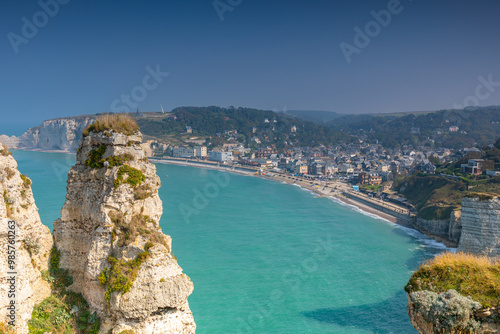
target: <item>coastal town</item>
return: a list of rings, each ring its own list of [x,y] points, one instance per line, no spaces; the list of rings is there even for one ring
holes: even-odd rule
[[[260,141],[258,137],[252,137],[252,148],[236,141],[238,131],[234,130],[220,134],[224,139],[224,144],[211,150],[206,146],[194,143],[188,146],[172,146],[154,141],[147,142],[146,145],[154,161],[178,164],[190,164],[194,166],[252,173],[267,178],[276,178],[288,183],[294,183],[313,191],[322,196],[336,196],[351,204],[367,206],[384,213],[383,218],[410,226],[416,215],[416,207],[392,189],[393,181],[412,175],[438,175],[457,182],[461,177],[478,178],[490,178],[500,175],[500,171],[495,170],[494,161],[474,158],[480,155],[481,150],[475,147],[458,149],[403,146],[396,149],[386,148],[379,144],[371,144],[360,139],[357,143],[342,144],[334,146],[296,147],[280,151],[274,146],[256,146]],[[468,163],[461,164],[459,170],[438,169],[438,167],[464,160]],[[452,125],[448,131],[456,132],[458,127]],[[188,126],[186,133],[191,134],[194,130]],[[297,129],[293,127],[289,130],[293,133]]]
[[[371,116],[346,130],[337,125],[355,122],[358,116],[348,116],[329,125],[311,122],[292,115],[246,108],[196,107],[179,107],[171,111],[130,113],[144,134],[141,146],[146,156],[156,163],[176,164],[223,170],[248,175],[252,175],[296,185],[313,192],[320,197],[327,197],[356,207],[362,211],[417,230],[451,247],[457,247],[462,232],[459,218],[462,198],[471,192],[496,193],[500,190],[500,144],[497,129],[481,128],[480,124],[473,123],[473,115],[481,113],[493,127],[497,126],[497,109],[493,107],[466,111],[439,111],[422,114],[403,114],[389,117]],[[96,117],[112,116],[111,113],[46,120],[40,126],[29,129],[20,137],[0,135],[0,142],[9,147],[17,149],[74,152],[85,129],[94,122]],[[395,134],[384,138],[383,131]],[[381,121],[386,129],[376,127]],[[400,127],[409,129],[401,132]]]
[[[111,222],[100,222],[113,229],[107,241],[124,247],[131,234],[145,239],[144,253],[139,254],[133,265],[140,266],[159,254],[169,254],[171,244],[161,242],[168,239],[157,230],[162,210],[154,211],[161,203],[158,191],[161,183],[156,171],[162,170],[163,180],[182,181],[182,178],[165,175],[178,169],[159,168],[156,164],[170,164],[212,169],[273,180],[265,186],[285,189],[279,183],[294,185],[312,193],[319,199],[308,203],[325,204],[327,199],[349,207],[360,213],[408,227],[405,231],[428,242],[434,239],[441,249],[456,248],[460,255],[469,252],[497,257],[498,223],[498,165],[500,161],[500,138],[492,145],[459,149],[404,145],[394,149],[360,138],[355,142],[334,145],[300,146],[288,145],[285,149],[263,143],[246,145],[233,139],[239,133],[235,130],[225,131],[215,138],[197,134],[193,128],[188,128],[181,135],[193,142],[187,145],[174,145],[149,137],[144,138],[139,125],[131,115],[98,115],[95,120],[88,117],[61,119],[45,121],[41,127],[29,129],[22,137],[0,137],[19,149],[41,151],[51,138],[58,137],[57,145],[49,148],[69,148],[77,141],[79,146],[76,150],[77,162],[68,175],[68,194],[62,212],[74,212],[69,206],[101,206],[103,202],[116,207],[115,194],[121,191],[124,202],[117,205],[126,207],[131,202],[137,204],[137,214],[131,214],[130,223],[125,223],[125,213],[108,212]],[[101,295],[128,293],[124,289],[112,290],[117,279],[124,280],[142,297],[149,278],[135,275],[119,276],[121,261],[110,255],[107,259],[111,267],[95,274],[105,293],[100,289]],[[411,323],[417,329],[435,322],[432,318],[421,320],[419,305],[428,297],[419,293],[419,278],[427,279],[427,267],[423,266],[411,278],[405,289],[408,295],[408,313]],[[74,228],[67,228],[71,224],[88,224],[88,219],[81,220],[63,216],[54,222],[55,242],[59,242],[57,257],[67,257],[76,242],[61,242],[62,238],[89,238],[86,232],[75,237]],[[468,322],[484,318],[485,322],[495,321],[497,309],[477,303],[465,307],[464,319]],[[159,279],[159,288],[164,283],[182,287],[178,297],[184,303],[194,289],[188,277],[180,274],[172,280]],[[5,167],[2,179],[7,183],[11,178],[17,182],[17,188],[30,189],[32,180],[16,172],[10,167]],[[194,333],[195,324],[190,308],[173,309],[190,329]],[[188,200],[179,205],[179,212],[189,226],[189,216],[195,213]],[[9,215],[22,211],[15,208],[6,186],[4,192],[5,212]],[[6,166],[16,167],[12,152],[4,145],[0,151]],[[106,191],[98,201],[91,197],[79,197],[81,192],[99,190],[107,183]],[[92,317],[83,318],[82,326],[94,328],[102,324],[93,320],[100,314],[96,310]],[[141,306],[153,308],[170,302],[150,296],[150,300]],[[153,318],[144,318],[143,322],[167,326],[163,321]],[[112,324],[108,321],[102,323],[105,327],[129,328],[133,325]],[[160,261],[174,265],[178,262],[173,255],[161,255],[168,257]],[[161,252],[148,253],[150,248],[167,247]],[[19,190],[22,199],[35,202],[26,196],[26,190]],[[373,220],[367,220],[372,222],[371,226],[365,225],[363,230],[388,224],[373,224]],[[423,282],[430,285],[450,283],[438,281]],[[301,227],[306,221],[308,230],[310,222],[299,219]],[[476,294],[475,298],[483,301],[484,295]],[[102,303],[93,307],[98,310],[107,303]],[[155,265],[159,274],[166,270]],[[463,298],[457,291],[452,298]],[[437,265],[437,272],[436,277],[443,276]],[[476,260],[469,255],[463,261]],[[51,272],[66,274],[56,268]],[[439,294],[445,297],[451,292],[446,291]],[[73,269],[74,275],[82,275],[78,270]],[[446,260],[451,255],[443,254],[442,259]],[[28,327],[34,323],[33,319],[27,321]],[[418,233],[415,229],[427,235],[430,239]],[[118,300],[109,298],[108,304]],[[147,212],[143,207],[154,208]],[[408,239],[402,247],[407,248]],[[83,259],[96,257],[86,255]],[[92,233],[103,233],[97,229]]]

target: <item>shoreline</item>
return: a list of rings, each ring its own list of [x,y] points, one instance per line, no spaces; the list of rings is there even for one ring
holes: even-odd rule
[[[244,176],[250,176],[259,177],[263,179],[299,186],[303,190],[316,194],[316,198],[323,197],[329,198],[338,203],[359,210],[359,213],[369,216],[375,219],[379,219],[422,233],[416,229],[408,222],[377,209],[342,195],[341,191],[349,189],[347,184],[341,182],[329,181],[323,186],[311,186],[311,181],[301,180],[295,177],[281,174],[268,173],[270,174],[262,175],[252,169],[244,170],[237,170],[225,166],[206,164],[180,160],[180,161],[149,157],[150,162],[157,163],[216,170],[228,172]],[[12,150],[36,152],[49,153],[57,153],[74,155],[77,153],[66,150],[49,150],[21,148],[12,149]],[[449,241],[440,237],[423,233],[429,238],[444,245],[448,248],[454,247]]]
[[[56,153],[67,154],[76,155],[76,152],[72,152],[68,150],[48,150],[32,148],[33,149],[25,148],[9,148],[9,150],[24,151],[32,152],[51,153]]]
[[[304,190],[309,191],[317,195],[316,197],[329,197],[341,202],[346,205],[356,207],[362,212],[377,216],[379,218],[405,227],[412,228],[407,224],[403,224],[395,217],[369,206],[345,197],[340,194],[340,191],[346,187],[346,184],[339,182],[332,181],[328,184],[336,184],[333,188],[325,186],[320,190],[320,188],[312,186],[307,181],[299,180],[295,177],[274,174],[264,175],[256,174],[256,172],[250,171],[246,172],[232,169],[227,167],[213,166],[185,161],[181,161],[157,159],[152,158],[149,160],[153,163],[158,163],[174,165],[209,169],[229,172],[241,175],[259,177],[267,180],[285,183],[291,185],[296,185]]]
[[[330,181],[323,186],[311,186],[311,181],[300,180],[295,177],[279,174],[260,175],[253,171],[246,171],[234,170],[228,167],[214,166],[186,161],[181,161],[157,159],[153,158],[149,160],[154,163],[158,163],[209,169],[229,172],[246,176],[255,176],[264,179],[298,186],[304,190],[309,191],[319,197],[323,197],[330,198],[340,204],[352,207],[358,209],[360,213],[398,225],[407,228],[418,231],[412,227],[410,223],[382,211],[341,195],[342,190],[347,190],[348,187],[345,183]],[[432,238],[437,241],[443,243],[443,241]]]

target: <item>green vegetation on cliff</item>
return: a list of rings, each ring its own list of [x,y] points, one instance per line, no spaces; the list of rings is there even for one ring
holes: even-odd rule
[[[408,293],[425,290],[437,293],[447,292],[449,290],[455,290],[460,294],[464,296],[469,296],[475,301],[479,302],[484,308],[500,305],[500,262],[491,260],[487,257],[480,257],[462,253],[455,254],[451,253],[446,253],[437,256],[423,264],[412,276],[405,289]]]
[[[42,277],[49,282],[52,288],[52,294],[39,304],[35,305],[33,310],[31,319],[28,324],[30,334],[59,333],[70,334],[74,333],[81,334],[98,334],[100,326],[100,319],[95,312],[91,314],[89,310],[89,305],[82,295],[67,289],[73,282],[72,278],[68,273],[68,271],[59,267],[60,257],[60,252],[54,247],[51,251],[49,270],[42,272]]]
[[[414,175],[395,182],[395,189],[412,203],[419,212],[418,217],[429,220],[436,219],[448,219],[453,210],[460,208],[461,200],[465,194],[466,186],[463,182],[452,181],[440,176],[428,176],[422,177]]]
[[[128,221],[123,213],[110,211],[109,216],[115,226],[112,233],[112,239],[113,245],[120,247],[124,247],[128,246],[140,236],[144,237],[147,241],[145,244],[143,252],[139,253],[135,259],[127,261],[110,256],[108,258],[109,268],[104,268],[99,277],[99,281],[102,287],[106,289],[105,298],[109,304],[111,300],[111,296],[113,292],[127,293],[133,285],[141,266],[149,257],[149,250],[156,243],[163,244],[168,250],[168,245],[164,236],[159,229],[155,221],[144,215],[135,215]]]
[[[456,181],[448,179],[442,176],[433,175],[422,176],[418,175],[411,176],[397,180],[394,184],[394,189],[408,200],[419,212],[417,217],[428,220],[443,219],[448,219],[452,211],[457,210],[461,208],[461,201],[464,196],[470,196],[471,190],[475,193],[485,193],[496,194],[500,194],[500,178],[496,177],[488,179],[473,181],[462,178]]]
[[[135,158],[130,154],[122,154],[120,155],[107,157],[106,159],[103,159],[103,156],[106,151],[106,145],[101,145],[96,149],[90,151],[88,155],[88,159],[85,161],[85,165],[97,169],[104,168],[106,161],[109,168],[112,168],[116,166],[121,166],[127,162],[132,160]]]
[[[153,245],[147,242],[144,252],[138,254],[134,260],[127,261],[123,260],[119,260],[112,256],[108,256],[108,263],[112,266],[109,268],[105,268],[99,276],[99,281],[102,287],[106,289],[105,298],[109,306],[111,298],[111,293],[116,292],[125,293],[129,291],[138,274],[140,267],[149,257],[149,249]]]
[[[116,180],[114,182],[114,187],[117,188],[123,183],[129,184],[133,188],[134,188],[142,184],[146,179],[146,178],[142,171],[127,165],[125,165],[119,168]],[[124,177],[126,174],[128,178],[124,179]]]

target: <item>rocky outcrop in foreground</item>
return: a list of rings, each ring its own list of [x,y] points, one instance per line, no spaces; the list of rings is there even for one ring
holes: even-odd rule
[[[48,269],[48,259],[53,242],[49,228],[42,224],[34,200],[31,188],[31,181],[18,171],[16,162],[5,147],[0,146],[0,193],[4,196],[0,198],[0,267],[2,271],[0,278],[0,323],[7,323],[13,319],[7,316],[12,313],[8,309],[11,300],[15,300],[16,309],[15,314],[15,323],[17,334],[29,333],[27,324],[31,316],[34,305],[41,301],[51,294],[49,283],[42,279],[41,272]],[[9,246],[15,247],[15,261],[17,277],[15,289],[11,289],[12,281],[7,279],[13,275],[7,275],[7,268],[9,268],[8,257]],[[11,290],[15,291],[15,298],[10,298]],[[8,221],[14,221],[15,225],[11,223]],[[12,232],[15,231],[15,239]],[[9,243],[9,239],[15,241]]]
[[[492,308],[482,309],[480,303],[474,301],[470,298],[461,295],[454,290],[450,290],[444,293],[439,294],[425,290],[414,292],[408,295],[407,311],[413,326],[422,334],[457,333],[500,333],[500,325],[496,322],[500,315],[500,308]]]
[[[101,318],[101,332],[117,334],[129,329],[137,334],[194,333],[196,326],[186,298],[193,292],[193,283],[182,271],[171,251],[171,238],[163,234],[159,226],[159,221],[162,214],[162,203],[158,195],[160,181],[154,165],[148,162],[140,145],[143,136],[139,133],[129,136],[111,131],[100,133],[91,132],[82,142],[77,154],[77,164],[69,171],[66,201],[61,212],[61,218],[54,223],[54,239],[60,254],[60,267],[68,270],[74,281],[69,289],[82,294],[88,302],[92,312],[96,311]]]

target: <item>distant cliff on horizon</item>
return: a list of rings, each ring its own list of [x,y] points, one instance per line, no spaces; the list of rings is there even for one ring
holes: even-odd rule
[[[155,112],[148,112],[136,114],[138,123],[146,140],[151,140],[174,146],[195,143],[215,147],[227,143],[241,143],[248,147],[257,148],[274,145],[279,150],[296,147],[343,144],[361,140],[368,143],[378,143],[389,148],[405,145],[439,147],[458,149],[475,146],[480,147],[495,141],[500,135],[500,106],[468,108],[461,110],[443,110],[432,112],[422,112],[391,114],[381,114],[345,115],[323,111],[297,111],[277,112],[245,108],[225,108],[210,106],[208,107],[178,107],[167,113]],[[95,120],[96,115],[86,115],[44,121],[41,125],[28,130],[20,137],[0,135],[0,143],[15,149],[61,150],[75,152],[84,129]]]
[[[146,140],[158,141],[169,145],[187,145],[188,143],[201,141],[208,146],[216,147],[225,143],[224,135],[228,133],[232,136],[233,142],[257,147],[274,145],[279,149],[296,146],[332,145],[345,140],[345,136],[329,127],[302,120],[282,113],[246,108],[194,107],[179,107],[169,113],[147,112],[135,115],[141,131],[144,135]],[[12,136],[0,135],[0,142],[10,148],[17,149],[60,150],[75,153],[82,136],[83,130],[95,120],[96,115],[87,115],[43,121],[42,125],[28,129],[24,134],[18,137]]]
[[[14,149],[28,149],[51,150],[59,150],[71,152],[76,152],[84,130],[87,126],[94,122],[95,118],[88,116],[79,116],[75,117],[61,118],[50,120],[46,120],[39,126],[28,129],[24,134],[18,137],[12,136],[0,135],[0,143]]]

